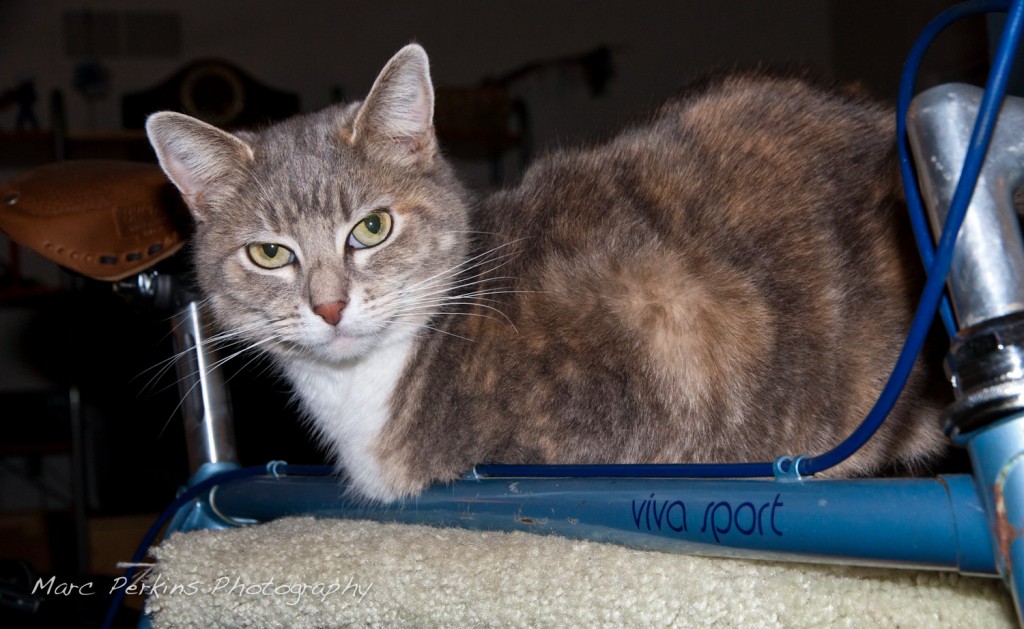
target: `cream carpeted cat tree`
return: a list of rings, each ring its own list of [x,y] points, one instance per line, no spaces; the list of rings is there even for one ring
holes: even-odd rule
[[[1012,603],[1001,581],[952,573],[767,562],[685,556],[520,532],[500,533],[400,524],[301,517],[238,529],[173,534],[156,549],[157,565],[148,578],[153,590],[146,605],[155,628],[404,626],[409,627],[543,627],[566,626],[623,627],[809,627],[992,628],[1017,626]]]

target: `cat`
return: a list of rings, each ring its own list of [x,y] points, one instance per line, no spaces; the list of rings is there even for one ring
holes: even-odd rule
[[[387,62],[365,100],[295,117],[254,132],[226,132],[181,114],[160,111],[147,120],[147,132],[162,167],[195,216],[194,264],[206,305],[226,334],[272,356],[353,489],[366,500],[389,501],[415,495],[431,483],[451,481],[480,463],[768,462],[781,455],[819,454],[841,441],[871,408],[898,354],[923,278],[909,234],[896,166],[893,112],[868,98],[792,77],[739,72],[705,82],[661,106],[650,118],[599,144],[556,151],[535,160],[515,187],[479,198],[466,191],[442,154],[433,127],[434,94],[425,50],[411,43]],[[936,375],[932,365],[920,364],[888,421],[867,446],[828,474],[871,474],[895,464],[913,469],[932,462],[947,446],[938,424],[940,401],[927,393]]]

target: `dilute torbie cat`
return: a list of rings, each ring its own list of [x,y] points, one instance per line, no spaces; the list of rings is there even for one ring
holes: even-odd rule
[[[301,116],[255,132],[227,133],[184,115],[165,112],[152,115],[146,127],[164,170],[180,190],[197,220],[194,249],[197,279],[217,323],[232,337],[270,354],[292,384],[311,422],[356,490],[368,499],[389,500],[414,494],[433,481],[448,481],[482,462],[736,462],[824,452],[845,437],[871,407],[897,355],[916,298],[921,270],[904,225],[891,111],[855,95],[821,89],[799,79],[740,74],[705,83],[604,144],[553,153],[534,162],[518,186],[477,201],[462,187],[438,147],[432,122],[434,100],[426,53],[412,44],[391,58],[364,101]],[[891,465],[913,468],[934,458],[946,443],[937,424],[938,402],[922,394],[928,370],[921,364],[892,416],[868,446],[834,471],[839,474],[870,473]]]

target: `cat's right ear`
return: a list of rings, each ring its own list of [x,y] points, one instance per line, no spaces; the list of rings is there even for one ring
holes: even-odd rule
[[[240,138],[189,116],[173,112],[159,112],[150,116],[146,123],[147,134],[164,172],[181,193],[185,201],[197,220],[204,220],[204,214],[222,198],[240,184],[253,158],[252,147]]]

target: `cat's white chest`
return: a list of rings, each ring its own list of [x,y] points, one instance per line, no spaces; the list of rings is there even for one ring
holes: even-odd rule
[[[413,339],[404,339],[374,351],[362,358],[337,365],[316,361],[294,360],[285,365],[285,370],[318,432],[354,485],[365,495],[377,498],[391,496],[382,479],[380,460],[375,449],[377,439],[390,417],[392,396],[411,353]]]

